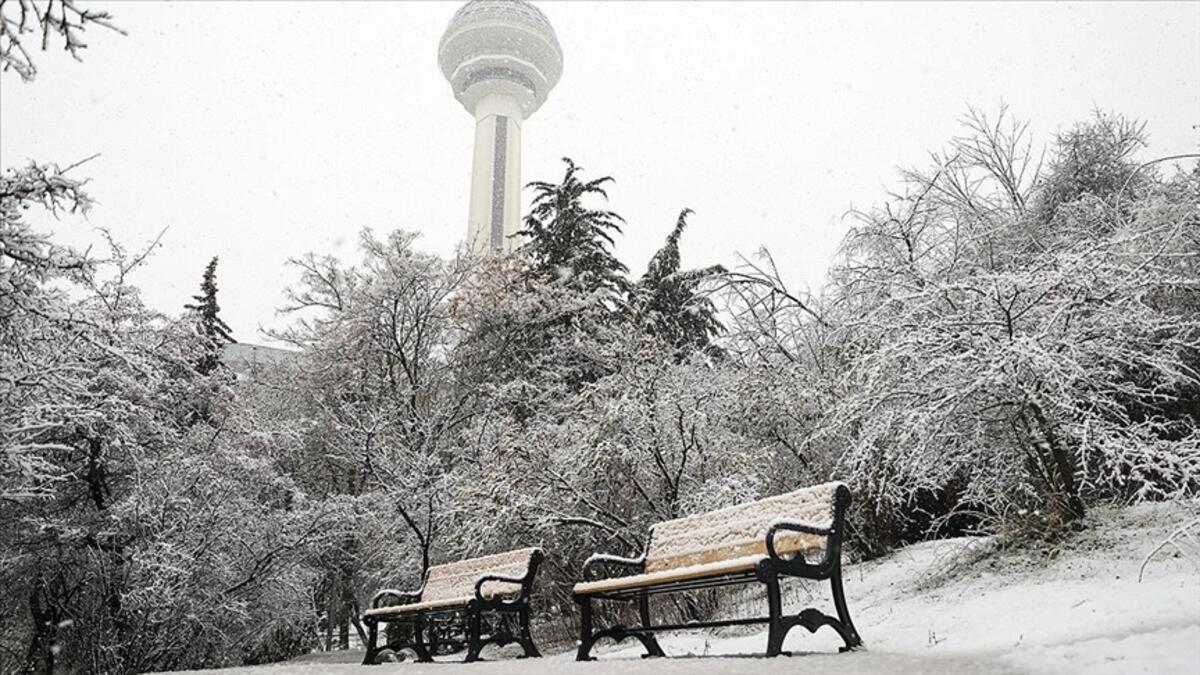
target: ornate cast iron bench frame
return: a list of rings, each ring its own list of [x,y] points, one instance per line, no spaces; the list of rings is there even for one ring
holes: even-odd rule
[[[487,573],[480,575],[474,583],[474,596],[462,603],[395,613],[363,613],[362,622],[368,626],[368,642],[363,665],[375,665],[381,652],[411,649],[416,653],[418,662],[432,662],[435,655],[454,653],[466,648],[467,652],[464,662],[478,661],[483,647],[488,644],[504,645],[515,642],[522,646],[524,654],[517,658],[541,657],[530,635],[530,597],[538,568],[545,556],[539,548],[531,551],[525,575],[518,577]],[[384,588],[374,595],[371,602],[371,610],[422,603],[423,588],[411,593]],[[483,585],[490,582],[503,582],[520,585],[520,590],[513,594],[484,596]],[[388,624],[386,645],[378,645],[380,623]],[[391,603],[384,605],[379,604],[389,598]]]
[[[796,521],[776,520],[770,525],[765,536],[766,555],[752,569],[738,572],[690,576],[684,579],[608,591],[575,592],[574,598],[580,609],[580,641],[576,657],[578,661],[591,660],[590,651],[599,638],[611,638],[618,642],[631,637],[639,640],[647,652],[646,657],[665,656],[655,637],[656,632],[767,623],[769,627],[766,657],[781,655],[784,638],[793,627],[802,626],[812,633],[826,624],[835,630],[845,643],[839,650],[843,652],[862,647],[862,642],[851,620],[844,596],[841,569],[841,549],[844,533],[844,517],[851,500],[849,489],[840,484],[834,491],[832,527],[820,528]],[[769,616],[672,624],[651,624],[649,596],[721,587],[755,582],[765,584]],[[814,580],[829,580],[837,617],[829,616],[814,608],[808,608],[794,615],[783,615],[779,580],[788,576]],[[592,600],[637,602],[640,625],[632,627],[617,625],[593,630]],[[815,563],[806,563],[802,552],[787,558],[776,551],[776,536],[785,531],[826,537],[823,558]],[[584,582],[595,580],[591,572],[605,566],[621,567],[639,574],[644,573],[647,558],[645,553],[639,558],[633,559],[607,555],[594,555],[583,565]]]

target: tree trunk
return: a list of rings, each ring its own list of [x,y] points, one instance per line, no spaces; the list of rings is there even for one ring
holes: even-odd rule
[[[1049,453],[1049,475],[1053,477],[1056,484],[1051,486],[1057,494],[1055,507],[1058,514],[1066,523],[1081,518],[1085,515],[1085,508],[1079,493],[1073,462],[1057,437],[1052,426],[1041,407],[1036,402],[1029,402],[1028,407],[1036,421],[1041,439],[1035,439],[1034,447],[1042,447]]]
[[[32,630],[24,669],[25,673],[52,675],[55,668],[54,644],[58,625],[58,619],[52,607],[47,606],[47,596],[44,579],[38,577],[29,598],[29,604],[32,623]]]
[[[335,609],[335,603],[332,594],[327,599],[326,604],[325,627],[325,635],[324,650],[327,652],[332,651],[333,645],[333,629]]]

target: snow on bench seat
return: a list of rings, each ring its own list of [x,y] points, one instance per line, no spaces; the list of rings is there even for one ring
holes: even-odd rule
[[[440,565],[429,568],[419,602],[368,609],[363,616],[382,617],[465,605],[476,597],[475,586],[480,577],[486,575],[497,575],[519,579],[527,574],[532,557],[538,548],[528,548]],[[481,591],[484,598],[510,597],[518,595],[523,590],[520,583],[489,581],[484,584]]]
[[[624,577],[619,577],[581,583],[574,585],[574,592],[580,594],[592,594],[622,590],[677,581],[683,581],[748,571],[752,570],[764,556],[756,555],[696,565]]]
[[[829,528],[833,525],[835,493],[842,483],[832,482],[713,511],[655,524],[652,528],[642,574],[579,583],[573,588],[576,594],[592,594],[750,571],[766,554],[766,533],[772,523],[779,521],[797,522],[816,528]],[[823,556],[828,540],[827,536],[787,531],[776,534],[774,547],[779,555],[801,554],[807,558]]]

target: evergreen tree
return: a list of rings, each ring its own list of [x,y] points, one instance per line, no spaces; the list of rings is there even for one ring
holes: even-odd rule
[[[206,375],[214,371],[220,361],[220,353],[223,346],[237,342],[231,335],[231,328],[219,317],[220,307],[217,301],[217,288],[215,276],[218,258],[214,257],[206,267],[202,281],[200,294],[193,296],[196,304],[186,304],[185,308],[194,312],[199,321],[201,331],[206,339],[207,345],[204,356],[197,365],[197,371]]]
[[[520,234],[528,236],[529,240],[522,248],[530,263],[530,275],[557,282],[588,292],[603,289],[620,296],[628,289],[627,269],[609,249],[614,243],[613,235],[620,233],[623,219],[614,212],[587,208],[582,202],[587,195],[599,195],[607,200],[607,194],[603,186],[613,180],[609,175],[585,182],[578,178],[579,169],[570,158],[562,158],[568,167],[560,184],[537,181],[529,184],[535,191],[535,198]]]
[[[662,339],[681,351],[707,348],[712,340],[722,329],[713,304],[709,298],[700,292],[700,285],[706,280],[726,271],[719,265],[689,270],[680,270],[679,241],[691,209],[683,209],[673,230],[668,236],[664,245],[651,259],[646,272],[634,287],[630,303],[637,323],[649,333]]]

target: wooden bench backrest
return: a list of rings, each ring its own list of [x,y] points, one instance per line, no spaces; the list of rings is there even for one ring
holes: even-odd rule
[[[759,500],[656,524],[652,528],[647,550],[645,571],[649,573],[707,564],[724,560],[756,555],[766,555],[765,536],[770,524],[777,520],[793,520],[815,527],[832,527],[836,492],[841,483],[831,482]],[[775,537],[776,551],[781,554],[823,551],[827,537],[790,532],[782,532]]]
[[[473,597],[477,580],[483,575],[492,574],[518,578],[526,575],[536,548],[522,549],[444,564],[430,567],[421,596],[422,602],[454,598]],[[483,587],[488,596],[516,594],[521,591],[521,584],[502,582],[489,582]]]

